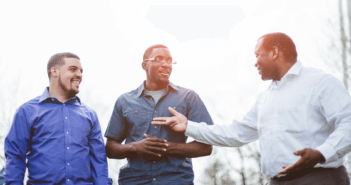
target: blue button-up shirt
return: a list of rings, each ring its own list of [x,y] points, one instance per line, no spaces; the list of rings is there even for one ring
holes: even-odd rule
[[[68,100],[64,103],[59,102],[56,98],[52,98],[48,92],[48,88],[46,88],[43,94],[27,102],[17,109],[16,113],[10,130],[5,140],[5,154],[7,162],[4,176],[6,184],[23,184],[24,175],[27,164],[28,170],[28,180],[27,184],[52,184],[83,185],[112,184],[112,180],[108,178],[108,171],[103,139],[100,126],[97,115],[93,110],[81,103],[78,97],[74,97]]]
[[[192,121],[197,122],[204,122],[212,125],[213,122],[204,104],[198,95],[194,91],[180,87],[170,83],[162,96],[156,104],[152,97],[144,94],[144,83],[138,88],[130,92],[123,94],[117,99],[105,136],[121,142],[129,143],[139,141],[145,138],[144,133],[158,138],[165,139],[169,142],[185,143],[187,138],[183,133],[176,132],[166,126],[156,126],[150,124],[154,117],[168,117],[172,116],[167,107],[172,107]],[[156,161],[149,161],[140,156],[137,158],[128,157],[128,164],[120,169],[119,182],[120,185],[131,184],[131,185],[140,184],[155,184],[164,185],[183,184],[181,185],[193,184],[194,176],[192,168],[192,163],[190,158],[181,158],[169,157]]]

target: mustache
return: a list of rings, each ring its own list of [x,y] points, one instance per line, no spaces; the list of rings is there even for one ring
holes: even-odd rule
[[[81,82],[82,78],[78,77],[74,77],[76,78],[72,78],[71,81],[76,80],[80,80]]]

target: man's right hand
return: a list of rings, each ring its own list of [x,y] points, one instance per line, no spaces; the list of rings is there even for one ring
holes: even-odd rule
[[[162,155],[167,149],[168,145],[166,140],[148,136],[149,135],[144,134],[144,135],[146,138],[136,142],[133,142],[132,146],[131,147],[131,151],[139,155],[148,156],[147,158],[162,157]]]
[[[188,121],[186,117],[170,107],[168,107],[168,110],[175,116],[169,117],[155,117],[151,123],[151,124],[156,125],[167,125],[171,127],[174,131],[181,132],[185,132],[185,129],[186,131]]]

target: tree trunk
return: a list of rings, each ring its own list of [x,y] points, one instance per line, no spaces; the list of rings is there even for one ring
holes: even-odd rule
[[[344,84],[346,89],[348,90],[348,76],[347,55],[346,56],[347,48],[347,40],[345,32],[345,26],[343,10],[342,5],[342,0],[339,0],[339,13],[340,31],[340,37],[342,45],[341,58],[342,56],[342,64],[343,82]],[[350,4],[349,0],[347,2],[349,8]],[[350,12],[348,15],[349,15],[350,18]]]

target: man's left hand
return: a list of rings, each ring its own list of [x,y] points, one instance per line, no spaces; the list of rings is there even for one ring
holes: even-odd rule
[[[317,163],[325,161],[325,160],[322,154],[317,150],[315,150],[310,148],[306,148],[301,150],[293,152],[293,154],[297,156],[301,156],[298,161],[288,167],[284,166],[283,167],[284,170],[278,172],[278,174],[289,174],[289,173],[298,171],[306,168],[310,168],[314,167]]]

